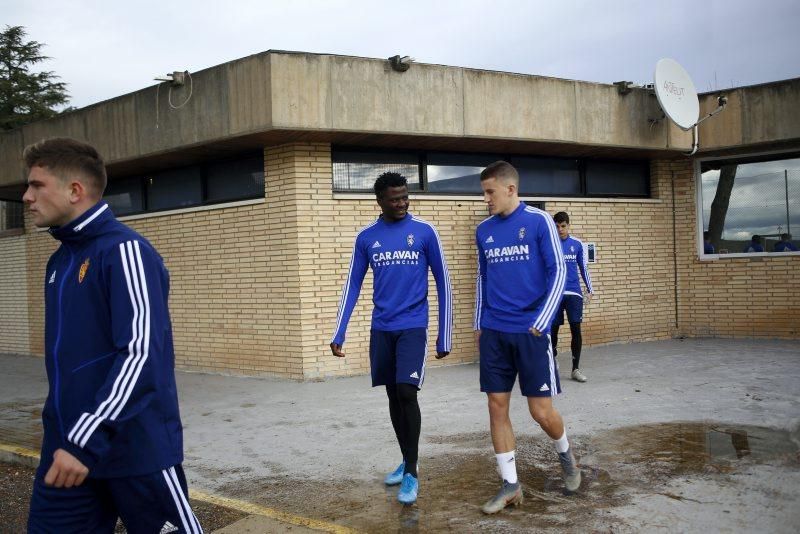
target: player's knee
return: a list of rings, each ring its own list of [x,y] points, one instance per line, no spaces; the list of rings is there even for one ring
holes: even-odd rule
[[[489,395],[488,398],[488,405],[490,417],[494,420],[504,420],[509,418],[509,402],[507,398],[493,396]]]
[[[529,406],[529,410],[532,417],[539,425],[544,426],[548,425],[553,420],[557,418],[557,413],[552,405],[548,407],[548,406],[531,405],[533,406]]]
[[[417,396],[418,390],[416,386],[409,384],[401,383],[397,385],[396,391],[397,397],[400,403],[405,405],[412,404],[417,402]]]

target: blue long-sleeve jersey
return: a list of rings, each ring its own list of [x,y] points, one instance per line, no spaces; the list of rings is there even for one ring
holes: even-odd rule
[[[570,235],[565,239],[561,240],[562,251],[567,268],[564,294],[576,295],[582,297],[582,293],[580,283],[580,278],[582,277],[588,293],[593,293],[591,278],[588,269],[588,260],[586,250],[582,241]]]
[[[332,343],[343,345],[348,322],[359,296],[362,284],[368,268],[372,269],[374,278],[372,328],[376,330],[392,331],[428,326],[428,268],[432,271],[436,285],[439,306],[437,352],[449,352],[451,348],[452,326],[452,294],[449,274],[444,254],[438,234],[431,224],[408,213],[401,221],[388,222],[380,218],[359,231],[353,248],[349,271],[340,302]]]
[[[179,464],[183,461],[182,431],[174,372],[174,352],[168,308],[169,276],[161,258],[148,241],[116,219],[105,202],[101,202],[67,225],[50,229],[50,234],[62,243],[47,263],[45,283],[45,360],[50,390],[42,414],[44,433],[40,470],[48,470],[56,449],[65,449],[88,467],[90,477],[103,478],[145,475]]]
[[[476,231],[476,243],[478,251],[478,272],[476,294],[475,329],[487,328],[509,333],[524,333],[534,328],[543,333],[548,332],[563,293],[566,274],[566,268],[555,224],[550,215],[543,211],[520,203],[519,207],[507,217],[493,216],[479,224]]]

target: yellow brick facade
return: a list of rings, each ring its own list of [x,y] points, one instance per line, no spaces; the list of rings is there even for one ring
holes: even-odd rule
[[[26,354],[31,352],[29,335],[30,329],[28,319],[29,295],[27,289],[27,272],[26,247],[27,237],[23,235],[0,237],[0,353],[19,353]]]
[[[265,148],[265,202],[134,218],[125,222],[148,238],[162,254],[171,274],[171,307],[177,364],[182,369],[251,375],[270,374],[299,380],[367,373],[372,281],[368,274],[348,330],[345,360],[333,358],[328,347],[355,234],[380,213],[373,198],[334,198],[330,144],[296,143]],[[702,262],[697,259],[694,173],[690,160],[652,162],[651,171],[652,200],[600,200],[566,199],[546,202],[547,212],[566,211],[571,215],[573,235],[597,245],[597,263],[590,266],[597,298],[587,307],[584,320],[585,345],[664,339],[677,335],[798,338],[800,295],[795,284],[800,257],[736,259]],[[34,230],[27,219],[25,235],[1,239],[0,352],[43,353],[43,313],[42,290],[45,263],[57,244],[47,233]],[[475,225],[487,216],[481,197],[446,199],[425,196],[412,200],[411,211],[434,224],[440,233],[451,275],[454,298],[453,353],[444,361],[429,360],[431,365],[473,362],[477,356],[472,333],[476,260],[473,238]],[[430,278],[431,338],[435,337],[437,311],[435,285]],[[568,327],[561,334],[562,349],[568,346]]]

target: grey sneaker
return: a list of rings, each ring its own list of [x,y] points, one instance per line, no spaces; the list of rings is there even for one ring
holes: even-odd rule
[[[512,505],[519,506],[523,501],[523,494],[521,485],[519,482],[512,484],[503,479],[503,484],[499,492],[482,506],[483,513],[488,514],[498,513],[507,506]]]
[[[575,458],[570,447],[566,452],[558,454],[562,468],[566,489],[570,492],[574,492],[579,488],[581,481],[581,472],[577,465]]]
[[[587,381],[588,380],[586,376],[579,370],[581,369],[574,369],[571,374],[571,378],[574,380],[582,383]]]

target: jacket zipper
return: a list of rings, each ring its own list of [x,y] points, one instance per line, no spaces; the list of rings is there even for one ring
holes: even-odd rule
[[[55,381],[54,404],[61,434],[62,443],[65,439],[66,435],[60,409],[60,375],[58,357],[63,317],[62,310],[62,299],[64,286],[74,261],[74,255],[71,249],[64,243],[65,248],[69,253],[69,263],[62,276],[57,297],[57,307],[58,317],[56,335],[53,351],[53,357],[55,372]]]

